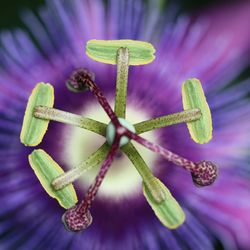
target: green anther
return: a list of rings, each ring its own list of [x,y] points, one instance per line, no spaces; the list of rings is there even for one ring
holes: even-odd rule
[[[57,200],[61,206],[67,209],[74,206],[77,202],[77,198],[76,193],[72,184],[68,186],[61,190],[57,191],[53,189],[51,184],[54,179],[64,173],[63,169],[43,150],[41,149],[37,149],[39,150],[34,150],[29,156],[29,162],[36,175],[44,189],[49,195]]]
[[[49,84],[42,83],[38,83],[35,88],[34,88],[30,97],[29,98],[28,103],[26,108],[21,132],[20,139],[23,144],[27,146],[37,146],[42,140],[47,130],[49,122],[48,120],[42,120],[37,118],[33,116],[34,109],[35,107],[40,105],[48,107],[53,107],[54,101],[54,88]]]
[[[116,135],[116,131],[115,127],[112,122],[110,122],[107,127],[106,134],[106,138],[109,145],[113,145],[112,144],[114,140]],[[122,118],[118,118],[118,119],[121,124],[122,125],[132,132],[135,132],[135,129],[133,125],[126,120]],[[130,140],[126,136],[122,136],[120,142],[119,146],[121,147],[127,144]]]
[[[162,223],[165,226],[170,229],[175,229],[179,227],[180,225],[184,223],[185,219],[185,214],[184,212],[178,203],[167,188],[160,180],[156,178],[156,179],[158,183],[158,188],[160,188],[165,195],[165,200],[160,203],[157,203],[152,195],[151,190],[149,190],[147,185],[143,182],[143,192],[148,202],[158,218]]]
[[[117,52],[117,72],[116,89],[115,108],[115,112],[118,117],[125,118],[126,112],[126,108],[127,88],[128,75],[129,65],[129,50],[126,48],[119,48]]]
[[[182,86],[182,97],[184,110],[193,109],[200,109],[202,115],[200,119],[196,121],[189,122],[187,123],[188,129],[192,139],[196,142],[202,144],[206,143],[210,141],[212,137],[212,122],[211,113],[203,91],[202,86],[199,80],[194,78],[186,81]]]
[[[159,186],[157,180],[154,176],[142,157],[141,156],[137,150],[133,145],[132,143],[128,143],[128,144],[122,147],[122,150],[127,156],[133,164],[142,178],[144,183],[147,187],[153,198],[156,203],[160,203],[165,200],[166,197],[165,194]]]
[[[143,192],[146,199],[158,218],[167,228],[174,229],[178,227],[183,223],[185,219],[185,215],[182,209],[174,198],[169,191],[160,180],[154,177],[152,173],[146,164],[143,159],[135,148],[131,142],[122,148],[122,150],[128,157],[134,165],[141,176],[143,180]]]
[[[154,54],[155,50],[152,44],[146,42],[130,40],[88,40],[86,47],[86,54],[92,59],[99,62],[110,64],[117,64],[117,52],[119,48],[127,48],[129,51],[129,65],[141,65],[151,63],[155,58]]]

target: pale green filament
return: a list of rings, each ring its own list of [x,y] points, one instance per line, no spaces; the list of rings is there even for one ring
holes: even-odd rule
[[[73,125],[78,127],[83,128],[96,133],[100,135],[105,136],[106,132],[106,129],[107,125],[103,123],[93,120],[89,118],[82,117],[82,116],[63,111],[57,109],[39,106],[35,108],[34,113],[34,117],[46,120],[51,120],[64,123],[67,124]]]
[[[78,166],[72,169],[60,176],[53,180],[52,184],[55,190],[57,190],[61,189],[70,184],[80,177],[83,173],[98,165],[103,161],[104,161],[106,157],[109,150],[109,147],[107,143],[104,143],[101,147]]]
[[[184,111],[164,116],[158,118],[152,119],[135,124],[134,125],[137,134],[139,134],[156,129],[165,127],[181,123],[187,123],[193,121],[195,121],[201,118],[201,113],[199,109],[190,109]]]
[[[142,157],[141,156],[137,150],[133,145],[132,143],[128,143],[128,144],[122,147],[122,150],[127,156],[133,164],[142,178],[144,183],[145,183],[150,191],[153,198],[154,196],[155,202],[161,203],[165,198],[165,196],[163,192],[159,189],[154,176]]]
[[[128,48],[119,48],[117,52],[117,72],[116,89],[115,108],[115,112],[118,117],[125,118],[126,114],[126,108],[127,88],[128,75],[129,63],[129,52]]]

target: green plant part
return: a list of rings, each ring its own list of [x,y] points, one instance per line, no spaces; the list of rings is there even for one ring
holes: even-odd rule
[[[170,229],[174,229],[180,226],[185,220],[185,216],[184,212],[178,203],[167,188],[166,187],[159,179],[155,178],[158,184],[158,188],[162,190],[166,197],[163,201],[159,203],[155,201],[155,200],[151,194],[151,191],[149,190],[147,185],[143,182],[143,192],[146,199],[155,213],[158,218],[162,223],[164,225],[168,228]]]
[[[35,88],[34,88],[30,97],[29,98],[28,103],[26,108],[21,132],[20,139],[23,144],[27,146],[37,146],[42,140],[47,130],[49,122],[49,120],[44,120],[38,119],[33,115],[34,109],[35,107],[40,105],[52,108],[54,103],[54,90],[53,86],[47,83],[47,84],[41,82],[37,84]]]
[[[140,41],[128,40],[88,40],[86,47],[86,54],[92,59],[99,62],[116,65],[117,61],[117,53],[118,49],[123,48],[127,48],[129,51],[129,65],[141,65],[151,63],[155,58],[154,54],[155,50],[153,46],[149,43]]]
[[[29,99],[25,114],[20,138],[22,143],[28,146],[35,146],[40,143],[47,129],[50,120],[79,127],[91,131],[104,137],[106,141],[101,147],[80,164],[65,173],[53,159],[44,150],[34,150],[29,156],[30,164],[46,192],[52,197],[58,200],[59,204],[68,210],[64,213],[63,219],[64,223],[69,230],[78,231],[85,229],[91,224],[92,220],[90,212],[91,204],[94,200],[117,151],[121,150],[131,161],[142,178],[142,185],[144,196],[156,215],[163,225],[170,229],[174,229],[180,226],[185,220],[185,213],[167,188],[159,179],[154,176],[142,157],[130,141],[133,140],[178,166],[190,172],[195,185],[204,187],[213,183],[218,175],[217,167],[213,162],[203,160],[197,163],[182,157],[140,136],[141,133],[181,123],[186,123],[193,140],[198,143],[207,143],[212,137],[212,123],[211,114],[199,79],[189,79],[182,85],[182,95],[184,111],[155,118],[135,124],[130,124],[126,119],[126,106],[129,65],[141,65],[153,62],[155,50],[153,46],[146,42],[127,40],[89,40],[86,46],[86,52],[89,57],[99,62],[117,65],[115,106],[113,111],[104,95],[94,80],[94,74],[87,69],[83,68],[74,71],[66,83],[69,90],[78,93],[91,92],[111,119],[108,125],[91,119],[53,108],[54,98],[53,88],[50,84],[40,83],[36,85]],[[83,200],[76,205],[77,199],[74,188],[71,183],[78,179],[83,173],[102,162],[102,164],[93,184],[89,188]]]
[[[88,170],[96,166],[105,160],[109,150],[109,146],[107,142],[105,142],[100,148],[79,165],[75,167],[63,174],[54,179],[51,184],[55,190],[59,190],[72,183],[76,180]]]
[[[202,86],[199,80],[194,78],[187,80],[182,86],[182,98],[184,110],[193,109],[200,109],[202,115],[201,118],[195,121],[189,122],[187,123],[188,129],[192,139],[197,143],[202,144],[209,142],[212,138],[212,122],[211,113],[203,91]]]
[[[134,124],[137,134],[139,134],[156,129],[163,128],[167,126],[169,126],[181,123],[188,123],[192,121],[196,121],[200,119],[201,117],[201,113],[200,109],[189,109],[191,110],[187,110],[180,112],[167,115],[145,121],[135,124]]]
[[[43,150],[41,149],[37,149],[39,150],[34,150],[29,156],[29,161],[30,165],[34,171],[41,184],[45,190],[51,197],[56,199],[63,208],[67,209],[72,207],[76,204],[78,200],[73,185],[71,184],[61,190],[56,191],[51,185],[52,181],[59,176],[63,175],[64,173],[63,169]]]
[[[72,125],[78,127],[91,131],[100,135],[105,136],[106,132],[105,133],[107,125],[89,118],[82,117],[82,116],[63,111],[58,109],[41,106],[36,106],[34,109],[33,116],[42,120],[47,121],[53,121],[60,122],[66,124]]]

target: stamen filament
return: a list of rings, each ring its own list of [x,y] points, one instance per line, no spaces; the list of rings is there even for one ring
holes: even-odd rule
[[[159,203],[165,200],[166,196],[165,194],[160,187],[157,182],[156,179],[147,165],[144,160],[139,153],[132,143],[131,142],[122,147],[122,150],[127,156],[133,164],[142,178],[144,183],[146,184],[152,196],[157,203]]]
[[[200,109],[189,109],[191,110],[186,110],[181,112],[175,113],[152,119],[135,124],[134,125],[137,134],[139,134],[156,129],[165,127],[181,123],[185,123],[198,120],[201,116],[201,112]]]
[[[51,108],[43,106],[37,106],[34,110],[34,115],[35,117],[40,119],[51,120],[59,122],[76,126],[96,133],[100,135],[105,136],[106,134],[106,129],[107,125],[98,121],[78,115],[67,112],[53,108]]]
[[[128,75],[129,65],[129,52],[128,48],[120,48],[117,52],[117,72],[116,89],[115,108],[115,112],[117,116],[121,118],[125,118],[126,114],[126,108],[127,88]]]
[[[98,150],[91,155],[77,167],[75,167],[62,175],[53,180],[52,185],[53,186],[55,190],[59,190],[70,184],[76,180],[81,177],[82,174],[99,164],[104,160],[107,155],[108,151],[110,147],[107,143],[104,143]]]

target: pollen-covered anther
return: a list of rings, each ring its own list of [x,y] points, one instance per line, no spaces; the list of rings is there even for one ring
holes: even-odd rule
[[[70,77],[66,82],[66,85],[70,91],[77,92],[83,92],[88,90],[89,89],[86,83],[87,80],[95,81],[95,77],[94,73],[85,68],[80,68],[74,71],[73,71]]]
[[[91,225],[92,221],[92,217],[90,211],[88,210],[84,213],[78,212],[77,208],[75,207],[70,209],[69,209],[64,213],[62,217],[62,221],[65,227],[68,231],[76,232],[81,231],[85,229]]]
[[[217,166],[213,163],[209,161],[200,161],[200,162],[196,164],[196,167],[192,173],[192,177],[194,184],[200,187],[211,185],[216,179],[218,175],[218,171]]]

